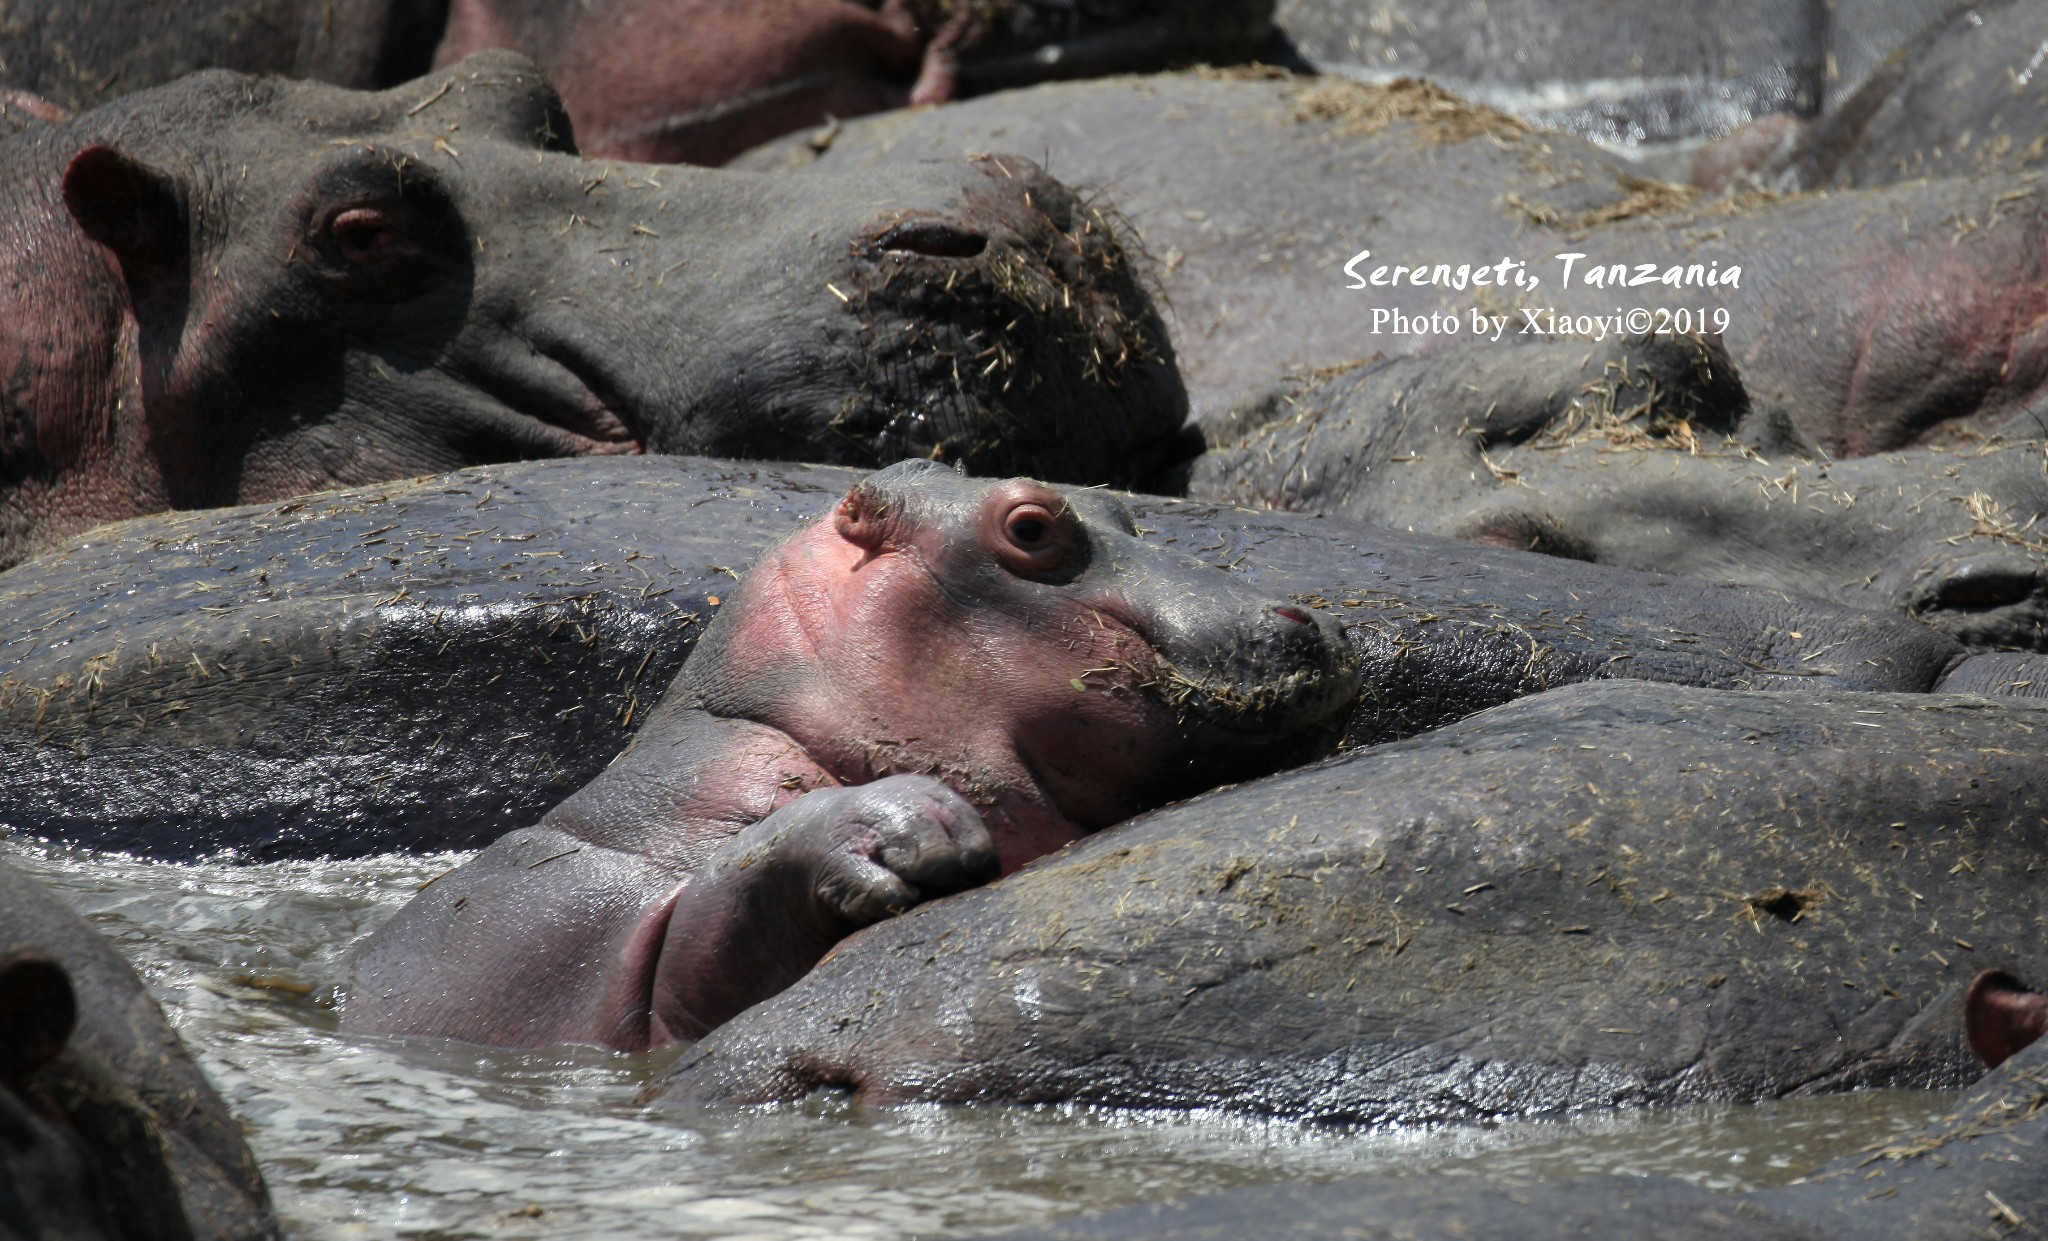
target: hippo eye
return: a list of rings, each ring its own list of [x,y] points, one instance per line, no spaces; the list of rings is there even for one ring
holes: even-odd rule
[[[1060,516],[1047,504],[1034,499],[1015,503],[1002,513],[1000,525],[1001,538],[997,549],[1001,559],[1012,571],[1029,575],[1039,575],[1059,570],[1069,559],[1072,541],[1063,527]]]

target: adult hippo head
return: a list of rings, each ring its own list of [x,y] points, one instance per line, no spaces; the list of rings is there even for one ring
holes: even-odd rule
[[[581,1040],[630,1049],[695,1037],[798,978],[849,932],[924,900],[987,880],[1151,806],[1318,754],[1333,744],[1360,686],[1358,658],[1327,617],[1247,592],[1218,570],[1138,539],[1120,502],[1100,492],[1059,493],[1031,480],[975,481],[928,462],[903,462],[856,485],[833,511],[772,549],[729,600],[631,749],[533,828],[513,833],[427,889],[357,951],[341,1011],[357,1027],[519,1046]]]
[[[818,183],[578,158],[558,98],[525,59],[489,52],[410,85],[374,94],[213,71],[128,97],[62,124],[38,125],[0,143],[10,198],[0,270],[0,563],[88,524],[152,511],[253,501],[503,459],[648,450],[875,464],[909,454],[963,460],[977,470],[1095,481],[1131,477],[1136,460],[1178,430],[1185,404],[1164,332],[1102,218],[1028,162],[998,157]]]

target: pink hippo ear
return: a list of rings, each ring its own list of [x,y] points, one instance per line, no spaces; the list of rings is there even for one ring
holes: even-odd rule
[[[78,152],[67,167],[61,187],[65,204],[87,236],[114,253],[129,281],[159,276],[183,265],[187,248],[182,207],[172,179],[110,147],[96,144]]]
[[[76,1002],[68,976],[58,963],[40,956],[24,955],[0,962],[0,1082],[18,1082],[61,1053],[72,1032],[76,1015]]]
[[[1965,999],[1965,1030],[1970,1045],[1987,1067],[1994,1068],[2032,1043],[2048,1029],[2048,996],[2033,992],[2012,975],[1994,969],[1977,975]]]

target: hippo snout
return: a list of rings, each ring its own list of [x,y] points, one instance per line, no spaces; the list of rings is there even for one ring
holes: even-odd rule
[[[1170,449],[1185,419],[1186,399],[1167,334],[1123,243],[1115,217],[1086,203],[1028,159],[993,154],[959,167],[933,165],[919,170],[932,184],[923,204],[885,210],[858,230],[830,287],[865,375],[893,377],[895,392],[872,392],[862,384],[834,411],[832,426],[840,435],[875,446],[878,459],[925,457],[960,463],[979,476],[1027,475],[1047,480],[1131,483],[1147,476]]]
[[[1199,738],[1213,743],[1214,753],[1206,760],[1249,771],[1320,756],[1335,745],[1362,690],[1363,678],[1360,656],[1345,637],[1342,625],[1328,614],[1290,602],[1262,601],[1237,608],[1226,624],[1205,623],[1209,641],[1188,641],[1195,636],[1183,628],[1162,646],[1172,668],[1168,695]]]

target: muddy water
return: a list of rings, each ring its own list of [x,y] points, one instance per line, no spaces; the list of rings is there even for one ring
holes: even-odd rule
[[[318,1000],[340,951],[461,856],[245,866],[159,864],[4,840],[0,848],[76,907],[130,957],[246,1125],[292,1237],[530,1237],[875,1238],[951,1236],[1185,1192],[1268,1181],[1329,1179],[1371,1173],[1545,1175],[1663,1173],[1722,1188],[1777,1184],[1823,1160],[1939,1114],[1954,1095],[1893,1092],[1775,1104],[1434,1129],[1345,1131],[1217,1117],[1054,1109],[867,1110],[836,1103],[741,1111],[645,1111],[631,1100],[661,1061],[581,1050],[520,1054],[342,1036]]]

